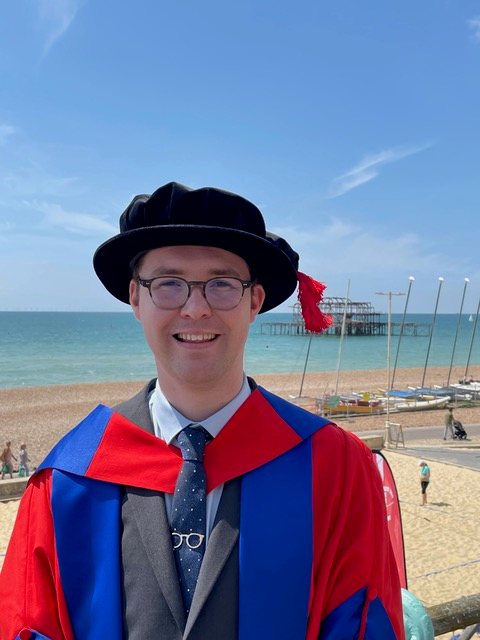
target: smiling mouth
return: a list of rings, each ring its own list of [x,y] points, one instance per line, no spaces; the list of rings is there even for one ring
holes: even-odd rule
[[[192,343],[207,342],[213,341],[218,335],[211,333],[201,334],[179,333],[174,335],[175,339],[182,342],[188,342]]]

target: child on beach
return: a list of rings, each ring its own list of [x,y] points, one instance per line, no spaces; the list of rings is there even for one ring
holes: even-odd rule
[[[27,477],[30,475],[29,472],[28,462],[31,461],[29,460],[25,442],[20,445],[19,460],[19,477]]]
[[[420,478],[422,497],[422,505],[420,506],[425,506],[427,503],[427,489],[429,484],[430,478],[430,468],[424,460],[420,460],[417,464],[421,467],[420,472]]]

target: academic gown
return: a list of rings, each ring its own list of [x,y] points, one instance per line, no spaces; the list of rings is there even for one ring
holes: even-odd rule
[[[204,452],[208,491],[225,482],[222,499],[203,563],[189,619],[184,618],[163,500],[164,493],[173,493],[182,460],[178,449],[153,436],[147,398],[154,381],[120,410],[130,418],[101,405],[59,442],[30,480],[20,506],[0,580],[0,639],[95,640],[143,637],[129,628],[147,629],[144,638],[203,640],[223,637],[213,631],[218,627],[226,640],[404,640],[399,579],[387,528],[382,482],[370,451],[359,439],[339,427],[257,387]],[[146,522],[135,543],[125,546],[126,531]],[[156,602],[160,611],[153,635],[148,629],[148,617],[155,619]],[[133,504],[132,528],[126,515],[129,497]],[[152,577],[149,584],[147,566],[134,563],[150,563]],[[140,504],[144,519],[135,519]],[[129,609],[129,593],[136,607]],[[157,562],[160,555],[167,557],[162,565]],[[158,538],[158,553],[151,541]]]

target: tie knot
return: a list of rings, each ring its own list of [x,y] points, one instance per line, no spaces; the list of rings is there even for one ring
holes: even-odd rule
[[[208,436],[207,432],[203,427],[199,426],[194,427],[188,426],[183,429],[177,436],[177,440],[184,460],[203,462],[204,453],[204,449]]]

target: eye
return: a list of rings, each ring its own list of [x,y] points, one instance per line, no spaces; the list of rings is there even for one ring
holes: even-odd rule
[[[170,288],[181,287],[183,283],[179,280],[174,278],[170,278],[166,279],[162,278],[163,279],[156,280],[151,284],[155,284],[158,288]]]
[[[214,289],[222,289],[229,290],[235,288],[238,283],[234,281],[227,279],[217,278],[209,282],[209,288]]]
[[[184,287],[184,283],[180,280],[175,278],[155,278],[151,284],[151,289],[154,291],[166,291],[173,292],[180,289]]]

